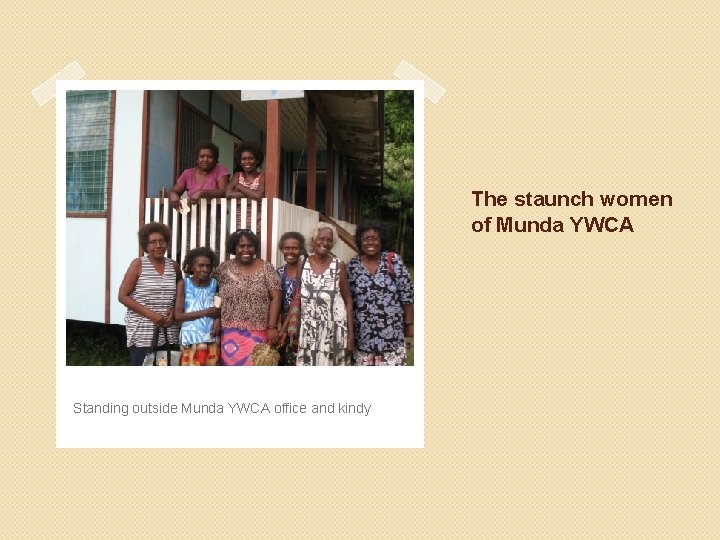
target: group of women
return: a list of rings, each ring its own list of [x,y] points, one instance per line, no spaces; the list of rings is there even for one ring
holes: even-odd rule
[[[169,193],[170,205],[178,211],[181,207],[181,198],[185,192],[190,205],[197,204],[200,199],[221,197],[234,198],[248,198],[259,202],[265,195],[265,175],[259,168],[264,159],[264,154],[257,142],[247,141],[240,144],[236,150],[236,165],[232,178],[225,166],[219,162],[219,149],[214,143],[206,142],[199,144],[195,151],[195,166],[184,170]],[[260,231],[261,214],[258,210],[257,215],[256,231]],[[251,227],[250,221],[238,225],[242,227]]]
[[[146,255],[132,262],[121,285],[118,298],[126,307],[127,342],[132,365],[141,365],[150,350],[154,327],[165,327],[171,343],[181,342],[181,365],[252,365],[252,353],[256,344],[267,343],[280,348],[282,365],[406,365],[406,339],[413,336],[413,289],[408,269],[398,255],[383,249],[386,238],[383,224],[375,221],[362,223],[357,227],[356,242],[361,252],[346,265],[331,253],[338,237],[335,227],[321,222],[311,233],[308,255],[304,236],[296,231],[283,234],[278,245],[286,263],[277,270],[270,263],[259,258],[259,239],[250,229],[239,229],[227,238],[227,250],[236,256],[218,265],[215,253],[207,246],[190,250],[183,262],[184,279],[178,264],[165,256],[172,232],[164,224],[150,223],[140,228],[139,243]],[[160,345],[165,343],[161,332]]]
[[[227,238],[227,252],[235,257],[218,265],[216,254],[208,246],[189,250],[182,267],[165,255],[171,240],[171,229],[159,223],[149,223],[139,230],[139,245],[146,255],[131,262],[120,288],[118,298],[128,309],[126,316],[127,340],[132,365],[141,365],[150,350],[155,328],[164,328],[166,332],[159,332],[159,345],[164,345],[166,333],[169,343],[181,343],[181,365],[251,365],[255,345],[266,343],[280,347],[282,365],[404,365],[406,361],[406,338],[413,337],[413,288],[408,270],[398,255],[385,250],[386,234],[382,223],[375,221],[360,224],[356,231],[356,243],[361,253],[346,265],[333,255],[332,249],[337,241],[337,232],[331,224],[320,223],[311,234],[308,256],[304,236],[298,232],[288,232],[282,235],[278,246],[286,262],[276,271],[272,264],[259,258],[259,238],[248,227],[248,221]],[[259,145],[248,141],[237,148],[237,168],[231,178],[226,168],[218,162],[219,148],[212,143],[201,143],[196,150],[196,166],[183,172],[170,193],[170,205],[179,210],[181,196],[186,192],[190,204],[196,204],[200,198],[244,197],[260,200],[265,194],[265,177],[259,169],[264,157]],[[255,231],[259,231],[261,217],[258,212]]]

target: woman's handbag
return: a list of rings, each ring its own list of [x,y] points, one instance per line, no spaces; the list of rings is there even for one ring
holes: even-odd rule
[[[282,325],[286,330],[287,335],[291,338],[290,343],[298,335],[300,323],[300,305],[301,301],[300,292],[302,285],[302,272],[307,258],[304,258],[299,268],[296,288],[292,297],[285,323]]]
[[[294,294],[288,311],[287,320],[287,334],[291,339],[296,336],[297,336],[300,322],[300,289],[299,285]]]
[[[164,334],[165,342],[164,346],[158,347],[160,327],[155,327],[153,334],[150,351],[144,359],[143,366],[180,366],[181,351],[179,349],[179,345],[171,345],[168,340],[167,330],[164,326],[162,329]]]

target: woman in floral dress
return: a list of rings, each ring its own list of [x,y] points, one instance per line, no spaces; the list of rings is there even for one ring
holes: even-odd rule
[[[413,288],[408,269],[397,254],[382,250],[385,243],[386,235],[383,224],[378,221],[369,221],[358,225],[356,232],[356,241],[361,253],[352,259],[348,265],[349,283],[354,305],[356,344],[354,355],[354,364],[366,366],[377,365],[406,365],[406,339],[414,336]]]

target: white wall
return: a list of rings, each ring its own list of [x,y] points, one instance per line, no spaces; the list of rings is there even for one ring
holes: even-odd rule
[[[102,218],[67,218],[66,226],[66,318],[87,321],[104,322],[105,288],[106,219]]]
[[[143,90],[125,90],[116,92],[116,108],[113,165],[113,183],[111,227],[110,324],[124,324],[125,307],[117,301],[117,292],[130,262],[138,255],[138,243],[137,236],[140,220],[140,188],[141,174]]]
[[[113,156],[113,175],[111,219],[110,323],[123,324],[125,309],[117,300],[117,291],[130,261],[137,256],[137,234],[139,219],[141,162],[143,90],[116,91],[115,122]],[[106,218],[66,218],[66,318],[86,321],[105,322]]]

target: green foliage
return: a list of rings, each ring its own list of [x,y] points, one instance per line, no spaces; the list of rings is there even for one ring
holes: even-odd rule
[[[98,323],[70,320],[66,320],[66,365],[129,365],[129,354],[126,346],[125,327],[118,325],[106,325]]]
[[[385,111],[385,141],[398,144],[409,143],[413,143],[414,133],[414,92],[406,90],[389,90],[385,92],[385,99],[384,103]]]
[[[412,209],[413,205],[414,175],[414,145],[410,143],[397,144],[388,142],[385,146],[384,159],[384,178],[385,190],[384,197],[385,203],[388,207],[397,209],[402,208]]]
[[[387,90],[385,94],[385,137],[383,189],[368,188],[361,196],[361,214],[364,219],[379,219],[387,223],[390,235],[390,242],[387,248],[397,251],[409,265],[413,262],[414,171],[414,92],[405,90]]]
[[[382,205],[391,217],[390,222],[395,224],[395,248],[407,262],[413,263],[413,245],[414,175],[414,111],[413,107],[414,93],[410,91],[387,91],[385,97],[385,133],[384,166]]]

